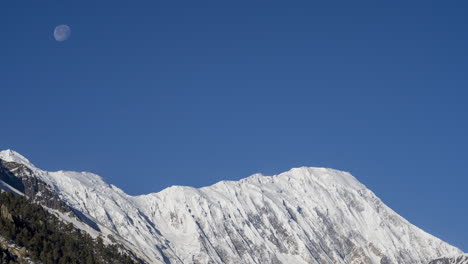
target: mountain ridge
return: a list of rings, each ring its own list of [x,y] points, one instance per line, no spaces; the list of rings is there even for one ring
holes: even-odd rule
[[[96,222],[128,240],[130,244],[146,254],[145,259],[150,263],[425,263],[438,257],[458,255],[461,251],[415,227],[388,207],[364,185],[349,173],[325,168],[300,167],[274,176],[265,176],[258,173],[238,181],[222,181],[206,187],[198,188],[182,186],[171,186],[159,192],[136,196],[129,195],[117,187],[106,183],[100,176],[91,173],[62,171],[48,172],[38,169],[25,158],[13,151],[1,151],[0,158],[30,163],[37,177],[44,179],[70,207],[74,208]]]
[[[176,188],[180,187],[185,188],[201,189],[225,182],[239,182],[248,181],[253,179],[264,178],[269,178],[280,177],[285,174],[285,172],[274,175],[266,175],[262,173],[258,172],[244,178],[237,180],[222,180],[206,186],[199,187],[195,187],[183,185],[173,185],[156,192],[152,192],[147,194],[129,195],[134,197],[160,193],[167,189],[172,188]],[[343,183],[347,181],[348,184],[343,184],[343,186],[358,186],[358,188],[366,188],[366,186],[359,182],[351,173],[344,171],[326,167],[318,167],[302,166],[300,167],[291,168],[288,172],[302,170],[306,170],[310,169],[315,170],[327,170],[336,172],[342,175],[339,176],[347,175],[345,176],[350,178],[347,180],[343,179],[346,177],[341,177],[341,182]],[[0,151],[0,159],[11,162],[21,163],[34,170],[43,171],[39,169],[31,162],[25,157],[19,153],[10,149]],[[60,170],[55,171],[49,171],[47,172],[60,173],[67,173],[76,174],[78,177],[84,174],[88,177],[92,177],[107,184],[102,176],[96,174],[88,171],[80,171]],[[125,191],[114,185],[108,184],[115,187],[123,192]],[[309,174],[310,177],[315,175]],[[298,176],[303,176],[299,174]]]

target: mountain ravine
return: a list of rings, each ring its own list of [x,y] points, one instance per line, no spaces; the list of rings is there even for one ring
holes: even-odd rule
[[[174,186],[157,193],[138,196],[128,195],[115,186],[105,183],[101,177],[92,173],[64,171],[49,172],[37,168],[23,156],[10,150],[0,152],[0,188],[28,197],[33,201],[42,205],[66,221],[87,232],[94,237],[103,236],[107,243],[119,243],[147,263],[248,263],[263,264],[288,263],[399,264],[427,264],[431,261],[445,257],[450,258],[463,254],[460,250],[423,231],[410,223],[389,208],[372,192],[348,173],[331,169],[302,167],[273,176],[256,174],[239,181],[224,181],[202,188]]]

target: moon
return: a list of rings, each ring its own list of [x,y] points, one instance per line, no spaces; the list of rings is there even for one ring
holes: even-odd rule
[[[69,26],[67,25],[60,25],[54,28],[54,37],[56,41],[61,42],[65,41],[66,40],[70,37],[71,33],[71,30]]]

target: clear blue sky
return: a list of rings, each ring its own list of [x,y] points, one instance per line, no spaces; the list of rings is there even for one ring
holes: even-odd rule
[[[299,166],[330,167],[351,172],[401,215],[431,233],[468,251],[468,26],[468,4],[462,1],[273,1],[1,1],[0,6],[0,103],[1,115],[0,148],[16,149],[41,168],[93,171],[131,194],[155,192],[172,185],[205,186],[221,180],[236,180],[257,172],[274,174]],[[71,39],[60,43],[52,39],[53,28],[60,24],[68,24],[72,30]]]

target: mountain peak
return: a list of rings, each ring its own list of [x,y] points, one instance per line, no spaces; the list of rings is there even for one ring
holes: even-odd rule
[[[240,180],[251,182],[253,181],[262,183],[269,182],[280,182],[284,181],[291,182],[297,182],[304,183],[304,181],[311,181],[319,183],[324,186],[348,188],[357,190],[366,189],[365,185],[361,183],[353,176],[350,173],[329,168],[315,167],[307,167],[303,167],[293,168],[288,171],[278,174],[279,175],[268,176],[258,173],[254,174],[247,178]]]
[[[29,160],[17,152],[13,150],[9,149],[1,151],[0,152],[0,159],[1,159],[8,162],[14,162],[19,163],[31,168],[36,168]]]

